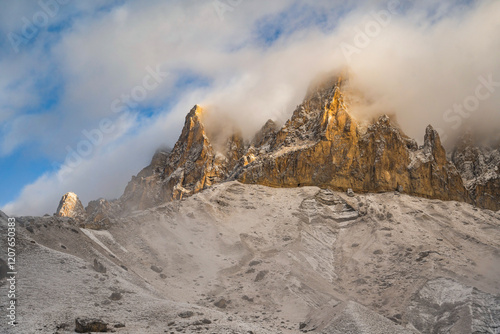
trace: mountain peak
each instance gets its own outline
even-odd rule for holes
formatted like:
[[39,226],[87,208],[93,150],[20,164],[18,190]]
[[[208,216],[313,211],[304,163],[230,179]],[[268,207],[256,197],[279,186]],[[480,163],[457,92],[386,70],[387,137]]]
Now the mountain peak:
[[196,104],[186,116],[184,126],[178,140],[173,148],[168,154],[164,154],[158,159],[153,159],[152,163],[131,180],[127,186],[121,200],[127,207],[134,209],[143,209],[158,205],[172,200],[181,199],[186,196],[196,193],[215,183],[220,182],[228,178],[231,171],[243,155],[244,144],[241,135],[236,131],[223,140],[223,145],[215,145],[207,134],[203,119],[204,109]]
[[445,149],[442,145],[439,134],[431,125],[427,125],[424,141],[424,153],[434,156],[433,157],[436,161],[441,164],[445,164],[447,161]]
[[201,117],[202,114],[204,110],[200,105],[196,104],[190,111],[187,116],[188,117]]
[[348,83],[348,79],[347,72],[342,73],[330,73],[319,75],[316,79],[312,81],[308,88],[305,98],[305,101],[315,97],[315,95],[324,96],[328,94],[332,97],[335,92],[344,88]]
[[416,141],[406,136],[388,115],[383,115],[365,130],[361,130],[358,121],[350,114],[348,80],[345,74],[324,76],[312,83],[302,103],[297,107],[288,121],[280,128],[270,119],[250,142],[245,142],[236,130],[227,136],[227,130],[213,135],[216,146],[207,135],[203,121],[203,109],[196,104],[188,114],[181,135],[171,152],[155,160],[155,166],[149,166],[134,177],[127,187],[121,201],[131,208],[146,208],[196,193],[216,183],[235,179],[241,182],[277,187],[317,186],[334,190],[352,190],[356,192],[381,192],[399,190],[415,196],[467,202],[473,202],[455,165],[448,161],[438,133],[429,125],[425,131],[424,145],[419,149]]

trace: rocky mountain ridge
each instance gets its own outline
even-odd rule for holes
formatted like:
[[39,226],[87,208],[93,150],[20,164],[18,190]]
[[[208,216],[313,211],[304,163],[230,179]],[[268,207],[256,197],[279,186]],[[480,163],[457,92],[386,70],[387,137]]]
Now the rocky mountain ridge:
[[452,154],[451,158],[461,175],[465,186],[477,206],[494,210],[500,210],[500,142],[495,145],[478,145],[472,133],[466,132],[459,141]]
[[[437,131],[429,125],[425,131],[424,145],[419,147],[416,141],[406,136],[386,114],[366,128],[360,126],[350,112],[348,81],[341,77],[336,77],[311,87],[302,104],[298,106],[289,120],[280,128],[270,119],[251,141],[245,141],[237,132],[226,139],[222,149],[214,144],[204,124],[204,115],[207,111],[197,105],[186,116],[184,127],[178,141],[171,152],[157,152],[149,165],[130,181],[120,199],[121,205],[132,210],[149,208],[196,193],[217,183],[234,180],[244,183],[280,187],[317,186],[339,191],[351,190],[359,193],[397,191],[424,198],[459,201],[474,204],[479,207],[495,210],[500,209],[500,194],[498,190],[498,181],[476,182],[477,186],[471,187],[463,173],[468,173],[458,159],[448,160]],[[498,161],[495,154],[491,161]],[[472,158],[479,159],[476,153]]]

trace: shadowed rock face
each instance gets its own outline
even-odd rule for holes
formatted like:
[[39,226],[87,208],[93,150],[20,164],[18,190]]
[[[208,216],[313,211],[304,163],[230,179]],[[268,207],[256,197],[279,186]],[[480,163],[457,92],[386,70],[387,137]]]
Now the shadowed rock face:
[[[398,190],[411,195],[428,198],[466,202],[487,208],[495,208],[500,196],[494,183],[479,183],[475,189],[465,187],[461,175],[453,163],[448,161],[437,131],[430,126],[426,128],[423,146],[418,147],[416,141],[407,137],[385,114],[365,129],[351,116],[346,80],[338,77],[311,88],[302,104],[298,106],[290,119],[279,130],[274,122],[268,121],[250,142],[246,142],[236,133],[225,140],[225,145],[214,146],[203,125],[203,110],[196,105],[187,116],[183,130],[173,150],[169,153],[157,153],[151,164],[133,178],[120,201],[130,209],[145,209],[198,192],[216,183],[235,179],[243,183],[280,187],[315,186],[344,191],[351,189],[358,193],[391,191]],[[487,193],[489,196],[477,196],[475,193]],[[475,192],[471,197],[470,190]]]
[[500,143],[496,145],[488,147],[481,147],[475,144],[473,136],[469,133],[465,133],[459,141],[452,154],[452,161],[460,172],[464,183],[471,196],[479,207],[486,208],[492,210],[500,210]]
[[101,199],[90,201],[86,209],[87,218],[84,225],[85,228],[99,229],[103,229],[109,226],[111,222],[111,217],[115,215],[114,209],[111,203],[106,200],[101,198]]

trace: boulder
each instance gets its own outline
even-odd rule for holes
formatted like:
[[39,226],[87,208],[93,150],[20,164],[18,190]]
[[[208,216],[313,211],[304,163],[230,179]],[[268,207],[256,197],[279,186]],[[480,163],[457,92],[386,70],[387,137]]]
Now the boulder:
[[77,318],[75,321],[75,332],[80,333],[101,332],[107,332],[108,328],[106,327],[108,327],[107,323],[100,319]]

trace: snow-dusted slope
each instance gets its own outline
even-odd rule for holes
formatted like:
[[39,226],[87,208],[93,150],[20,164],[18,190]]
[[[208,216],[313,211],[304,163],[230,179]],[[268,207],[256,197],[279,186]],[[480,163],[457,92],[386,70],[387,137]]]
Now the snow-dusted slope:
[[[452,333],[498,332],[500,279],[500,214],[461,203],[422,199],[394,193],[348,196],[315,187],[279,189],[227,181],[187,198],[144,211],[137,211],[114,221],[107,231],[79,230],[69,218],[19,218],[19,333],[71,333],[76,317],[101,317],[111,325],[123,323],[126,327],[115,329],[117,333],[250,333],[299,333],[303,331],[320,333]],[[179,313],[193,311],[191,317],[182,318]],[[0,294],[5,295],[6,286],[3,279]],[[104,274],[99,263],[107,268]]]

